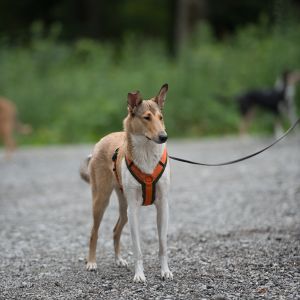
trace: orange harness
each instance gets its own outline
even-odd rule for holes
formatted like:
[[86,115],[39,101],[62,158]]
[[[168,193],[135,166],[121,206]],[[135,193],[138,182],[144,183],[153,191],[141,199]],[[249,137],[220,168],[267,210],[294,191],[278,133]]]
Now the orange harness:
[[[166,147],[159,162],[155,168],[152,174],[146,174],[141,171],[131,160],[126,157],[125,158],[126,165],[128,169],[135,179],[141,184],[142,188],[143,206],[152,205],[156,198],[156,184],[162,175],[164,171],[167,164],[167,152]],[[120,182],[116,167],[116,163],[119,147],[115,152],[112,158],[114,165],[113,172],[114,170],[115,175],[121,191],[123,192],[123,188]]]

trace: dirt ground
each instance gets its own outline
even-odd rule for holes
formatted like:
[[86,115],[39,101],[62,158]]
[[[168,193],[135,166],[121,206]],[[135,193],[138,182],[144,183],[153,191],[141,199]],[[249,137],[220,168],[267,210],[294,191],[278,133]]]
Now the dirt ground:
[[[147,284],[133,283],[133,262],[129,229],[126,225],[122,239],[123,256],[129,261],[129,268],[121,268],[114,265],[112,231],[117,218],[117,200],[113,195],[101,227],[97,251],[98,272],[86,272],[84,259],[87,253],[91,220],[91,199],[89,186],[80,179],[78,173],[79,163],[93,149],[91,145],[19,149],[11,161],[4,161],[3,150],[0,156],[0,299],[220,299],[300,299],[300,137],[292,136],[259,157],[234,165],[225,167],[198,167],[171,161],[172,173],[171,209],[169,237],[169,250],[170,266],[174,275],[174,281],[162,281],[159,276],[158,247],[154,207],[143,208],[141,234]],[[249,138],[244,140],[233,138],[199,140],[197,141],[170,141],[168,148],[171,155],[208,162],[218,162],[233,159],[256,150],[270,142],[270,139]]]

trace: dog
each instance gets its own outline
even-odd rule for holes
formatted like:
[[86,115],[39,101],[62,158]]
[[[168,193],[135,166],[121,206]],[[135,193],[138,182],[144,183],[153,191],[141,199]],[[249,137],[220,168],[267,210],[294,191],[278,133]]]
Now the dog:
[[127,266],[127,262],[120,256],[120,238],[124,225],[129,221],[135,265],[134,282],[145,282],[146,278],[144,274],[142,255],[139,232],[139,210],[142,205],[154,204],[157,210],[157,224],[159,240],[159,255],[162,279],[173,280],[173,275],[168,266],[167,243],[168,220],[169,216],[168,197],[170,182],[170,168],[167,162],[166,142],[168,137],[166,131],[162,112],[168,89],[168,84],[164,84],[156,96],[148,100],[142,100],[140,91],[128,93],[128,116],[123,120],[124,131],[112,133],[102,138],[95,146],[91,156],[87,158],[80,171],[81,177],[91,185],[93,204],[93,224],[91,232],[86,268],[91,271],[96,270],[96,249],[99,226],[113,190],[117,193],[119,205],[119,218],[113,230],[114,247],[116,264],[120,266]]
[[295,122],[297,118],[296,108],[294,99],[295,97],[295,84],[300,81],[300,72],[298,71],[290,72],[292,71],[285,71],[276,81],[274,88],[262,90],[251,90],[244,93],[237,97],[240,112],[242,116],[242,120],[240,126],[240,134],[243,135],[247,132],[254,115],[254,108],[259,107],[273,113],[275,117],[274,131],[277,136],[283,132],[280,116],[287,116],[291,124]]
[[7,159],[9,159],[16,147],[16,143],[14,137],[14,132],[17,131],[22,134],[29,134],[31,131],[31,127],[26,124],[22,124],[17,118],[17,110],[15,104],[11,101],[5,98],[0,97],[0,136],[3,141],[5,149],[6,154],[5,155]]

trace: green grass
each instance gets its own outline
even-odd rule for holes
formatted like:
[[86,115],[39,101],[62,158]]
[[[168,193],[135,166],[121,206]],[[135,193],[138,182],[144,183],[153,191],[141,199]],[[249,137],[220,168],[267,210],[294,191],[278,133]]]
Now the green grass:
[[[72,44],[61,43],[52,36],[44,39],[34,35],[28,47],[12,47],[2,42],[0,50],[0,94],[16,102],[18,106],[20,118],[25,122],[32,125],[34,130],[31,136],[22,139],[26,142],[35,144],[93,142],[106,133],[122,129],[122,120],[126,114],[126,96],[129,91],[139,89],[145,98],[154,96],[165,82],[169,83],[169,91],[165,108],[165,118],[168,132],[171,137],[215,135],[220,135],[236,133],[239,121],[239,116],[233,97],[242,91],[255,87],[264,87],[273,86],[275,79],[283,69],[300,69],[300,26],[296,25],[283,30],[266,28],[266,26],[250,26],[241,30],[234,36],[220,43],[214,40],[207,25],[203,24],[193,36],[179,57],[175,60],[169,57],[162,42],[128,37],[120,48],[86,39]],[[270,132],[272,116],[261,112],[261,116],[252,128],[252,132]],[[216,99],[216,95],[226,95],[230,100],[223,102]],[[299,91],[297,99],[299,105]]]

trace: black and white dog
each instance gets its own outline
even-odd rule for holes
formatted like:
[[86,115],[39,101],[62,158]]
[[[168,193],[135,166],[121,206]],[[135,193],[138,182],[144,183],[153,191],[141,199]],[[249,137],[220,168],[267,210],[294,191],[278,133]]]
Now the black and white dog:
[[250,90],[238,96],[237,99],[242,118],[240,126],[240,133],[245,135],[253,118],[255,108],[258,107],[272,112],[275,116],[274,129],[276,136],[280,135],[283,131],[280,116],[287,116],[291,124],[294,123],[297,118],[296,106],[294,101],[295,95],[295,86],[297,82],[300,82],[300,71],[285,71],[276,81],[274,88],[268,89]]

